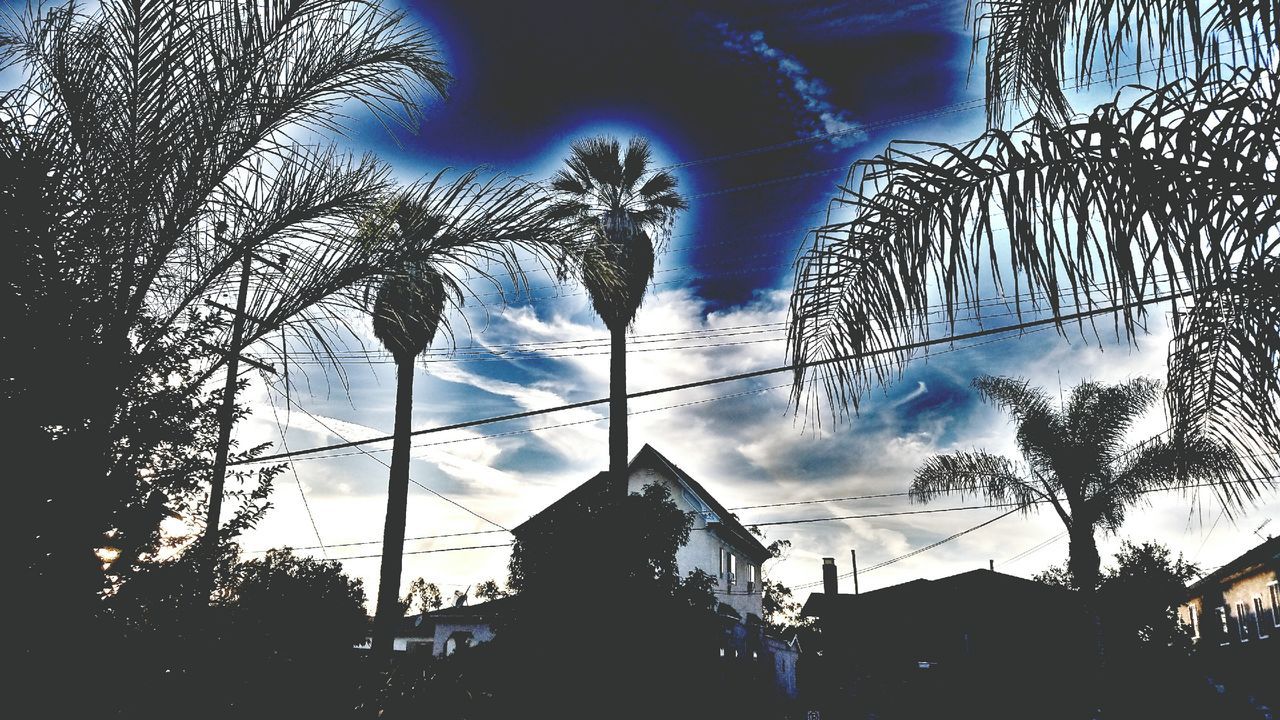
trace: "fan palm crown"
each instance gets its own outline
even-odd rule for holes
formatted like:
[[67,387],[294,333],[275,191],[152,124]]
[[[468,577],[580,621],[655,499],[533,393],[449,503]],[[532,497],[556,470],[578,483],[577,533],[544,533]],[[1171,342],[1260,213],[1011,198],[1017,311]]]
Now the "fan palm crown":
[[549,210],[552,216],[569,225],[578,236],[586,238],[587,249],[580,272],[594,309],[609,330],[611,337],[609,465],[613,478],[621,478],[626,468],[628,445],[627,436],[625,331],[635,318],[653,274],[656,255],[655,240],[665,241],[677,213],[688,205],[677,191],[678,179],[666,170],[650,171],[652,155],[648,142],[642,138],[631,139],[624,150],[617,138],[595,137],[574,142],[563,167],[550,182],[557,198]]
[[687,204],[677,191],[678,179],[666,170],[650,171],[652,155],[648,142],[642,138],[632,138],[624,149],[615,137],[595,137],[574,142],[564,168],[558,171],[550,183],[558,198],[551,207],[552,215],[568,222],[591,240],[588,265],[584,268],[583,281],[595,311],[610,330],[623,329],[633,321],[642,302],[647,284],[653,275],[656,253],[655,241],[663,242],[678,211],[686,209]]

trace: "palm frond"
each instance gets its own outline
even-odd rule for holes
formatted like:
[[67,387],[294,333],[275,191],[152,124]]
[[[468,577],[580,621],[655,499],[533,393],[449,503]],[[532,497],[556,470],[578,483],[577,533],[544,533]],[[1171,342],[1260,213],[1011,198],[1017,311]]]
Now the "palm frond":
[[[942,303],[952,332],[960,313],[971,308],[980,318],[979,290],[992,285],[1015,313],[1044,312],[1061,317],[1067,304],[1083,309],[1120,304],[1116,330],[1122,337],[1136,337],[1144,314],[1141,304],[1156,296],[1219,286],[1239,263],[1257,257],[1280,221],[1275,189],[1280,161],[1280,110],[1274,100],[1280,85],[1275,74],[1266,70],[1230,71],[1214,68],[1195,78],[1141,91],[1132,103],[1118,99],[1098,107],[1088,118],[1059,127],[1035,118],[1011,131],[992,129],[967,144],[894,143],[882,156],[855,164],[842,194],[832,202],[832,217],[852,211],[852,220],[831,222],[815,231],[813,244],[798,262],[790,310],[789,357],[795,364],[792,402],[812,413],[820,408],[814,393],[821,391],[836,416],[855,409],[862,393],[900,373],[912,353],[893,349],[929,337],[931,304]],[[830,371],[814,377],[807,365],[817,361]]]
[[1089,87],[1097,74],[1112,84],[1129,64],[1163,83],[1172,75],[1198,74],[1205,66],[1228,57],[1243,64],[1260,63],[1280,44],[1280,19],[1271,0],[1215,0],[1207,4],[1158,0],[974,0],[969,9],[975,19],[973,58],[983,51],[989,126],[1001,127],[1010,109],[1020,107],[1031,115],[1041,115],[1056,123],[1065,122],[1073,113],[1063,87]]
[[1027,478],[1015,462],[1005,457],[980,451],[958,451],[953,453],[930,456],[917,470],[910,488],[910,497],[913,502],[927,503],[941,496],[956,495],[962,498],[971,495],[981,497],[990,502],[1001,503],[1009,502],[1018,504],[1024,512],[1029,512],[1037,502],[1045,498],[1045,494]]
[[1085,503],[1112,529],[1117,529],[1124,519],[1124,509],[1146,500],[1152,490],[1177,488],[1207,483],[1211,484],[1226,510],[1241,507],[1255,498],[1263,487],[1274,487],[1274,481],[1244,479],[1242,461],[1229,446],[1204,437],[1180,437],[1172,433],[1169,437],[1159,436],[1140,444],[1119,458],[1108,482],[1099,484]]
[[1274,475],[1280,462],[1280,264],[1274,239],[1268,251],[1257,262],[1247,264],[1217,287],[1198,295],[1189,310],[1175,318],[1175,336],[1169,352],[1169,387],[1166,397],[1173,428],[1180,437],[1204,436],[1237,449],[1257,475]]

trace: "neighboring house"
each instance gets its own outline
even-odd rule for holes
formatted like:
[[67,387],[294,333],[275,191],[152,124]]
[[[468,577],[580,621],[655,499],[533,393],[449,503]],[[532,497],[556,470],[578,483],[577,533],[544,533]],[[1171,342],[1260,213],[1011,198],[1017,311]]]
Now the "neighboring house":
[[[698,568],[718,581],[715,591],[720,601],[731,608],[744,620],[750,615],[763,616],[760,565],[772,557],[768,549],[700,484],[647,443],[628,464],[627,493],[639,493],[648,485],[657,483],[666,487],[674,503],[683,511],[694,514],[694,522],[688,543],[677,551],[676,558],[679,574],[683,576]],[[537,531],[551,523],[558,512],[574,507],[586,498],[616,490],[608,473],[601,472],[512,530],[518,539],[523,534]]]
[[393,647],[395,651],[426,654],[436,657],[449,656],[460,650],[490,641],[494,636],[493,623],[516,602],[516,597],[507,597],[476,604],[450,607],[406,617],[396,635]]
[[1188,587],[1188,599],[1179,609],[1179,615],[1190,631],[1199,649],[1222,648],[1244,649],[1249,643],[1266,644],[1280,644],[1277,634],[1280,629],[1280,538],[1270,538]]
[[816,618],[820,647],[810,647],[804,673],[806,706],[819,711],[823,717],[865,716],[871,714],[921,716],[1012,717],[1027,713],[1026,699],[1041,695],[1037,717],[1072,716],[1067,699],[1046,708],[1043,698],[1071,695],[1077,672],[1096,649],[1091,621],[1073,592],[985,569],[933,580],[922,579],[859,594],[838,594],[834,561],[828,557],[824,561],[824,592],[810,594],[801,614]]
[[1179,609],[1179,615],[1194,638],[1196,658],[1202,672],[1229,694],[1249,698],[1252,703],[1280,707],[1280,556],[1280,538],[1270,538],[1207,575],[1188,588],[1188,599]]

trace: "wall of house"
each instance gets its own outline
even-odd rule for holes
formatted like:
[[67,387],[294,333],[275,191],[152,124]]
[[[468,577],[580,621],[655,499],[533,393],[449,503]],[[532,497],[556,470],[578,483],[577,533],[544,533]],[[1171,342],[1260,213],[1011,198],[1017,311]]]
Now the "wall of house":
[[[760,583],[760,569],[756,567],[755,586],[748,590],[751,562],[743,551],[713,531],[707,529],[707,517],[698,514],[695,518],[688,543],[677,551],[676,559],[679,572],[683,576],[695,569],[700,569],[718,581],[715,590],[720,601],[730,606],[744,618],[750,613],[759,617],[763,616]],[[639,467],[629,475],[628,493],[640,493],[644,487],[656,482],[666,487],[677,507],[686,512],[700,510],[686,496],[679,482],[652,469]],[[720,571],[720,552],[725,548],[736,556],[737,570],[736,582],[731,586],[727,572]]]
[[[1280,584],[1280,576],[1275,569],[1264,567],[1255,572],[1231,579],[1197,597],[1191,599],[1178,609],[1183,623],[1191,626],[1193,619],[1191,613],[1195,612],[1195,626],[1198,631],[1197,643],[1202,645],[1223,646],[1243,645],[1251,642],[1280,643],[1280,627],[1276,622],[1280,617],[1280,608],[1274,607],[1271,586]],[[1223,631],[1219,608],[1226,608],[1227,630]],[[1257,615],[1254,600],[1261,599],[1262,615]],[[1238,610],[1242,603],[1245,610],[1242,617]]]
[[472,637],[471,646],[491,641],[495,635],[489,623],[477,620],[460,618],[453,619],[442,617],[436,620],[434,639],[433,654],[438,657],[445,656],[449,637],[458,632],[470,632]]

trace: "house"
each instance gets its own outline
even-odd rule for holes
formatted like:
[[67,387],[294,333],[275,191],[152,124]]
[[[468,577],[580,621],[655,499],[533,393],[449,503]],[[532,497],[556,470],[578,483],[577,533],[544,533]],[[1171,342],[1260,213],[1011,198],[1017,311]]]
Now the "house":
[[[719,652],[727,667],[771,683],[781,698],[792,699],[796,696],[796,667],[800,654],[798,642],[770,636],[763,623],[763,591],[760,572],[761,563],[773,557],[769,550],[698,482],[651,446],[646,444],[629,462],[626,491],[634,494],[655,483],[664,486],[678,509],[694,516],[689,541],[676,552],[677,573],[682,576],[699,569],[714,579],[723,630]],[[406,618],[394,645],[397,651],[427,653],[434,657],[450,655],[459,649],[487,642],[495,636],[495,621],[509,617],[521,600],[516,596],[468,606],[448,608]],[[561,513],[572,513],[591,499],[621,492],[608,473],[598,473],[511,531],[518,538],[553,530]]]
[[1199,650],[1209,652],[1239,652],[1248,647],[1280,644],[1276,637],[1280,628],[1280,538],[1270,538],[1207,575],[1188,588],[1188,599],[1179,609],[1180,617],[1191,633]]
[[1230,694],[1251,698],[1254,703],[1280,707],[1280,681],[1276,672],[1280,665],[1280,538],[1269,538],[1195,582],[1188,588],[1187,601],[1178,608],[1179,616],[1193,638],[1196,660],[1202,673]]
[[[763,597],[760,570],[761,564],[772,557],[770,551],[699,483],[647,443],[628,464],[627,493],[639,493],[648,485],[657,483],[666,487],[679,510],[693,514],[694,520],[688,543],[677,551],[676,558],[679,574],[683,576],[696,569],[704,571],[717,581],[715,591],[720,601],[731,608],[743,620],[752,615],[761,618]],[[619,491],[608,473],[601,472],[573,490],[511,531],[518,538],[527,533],[534,533],[552,524],[558,513],[570,510],[586,499]]]
[[[955,716],[959,707],[965,717],[1018,717],[1026,714],[1026,698],[1066,696],[1090,652],[1096,652],[1092,622],[1073,592],[985,569],[971,571],[935,580],[920,579],[860,594],[838,593],[834,560],[826,558],[824,562],[824,592],[810,594],[801,614],[817,619],[819,646],[815,657],[805,659],[806,703],[825,717],[862,717],[874,714],[901,716]],[[1047,709],[1041,701],[1038,716],[1073,716],[1068,700]]]
[[495,636],[494,623],[518,602],[515,597],[506,597],[471,605],[460,605],[406,617],[397,631],[393,645],[394,651],[428,655],[435,657],[449,656],[460,650],[490,641]]

